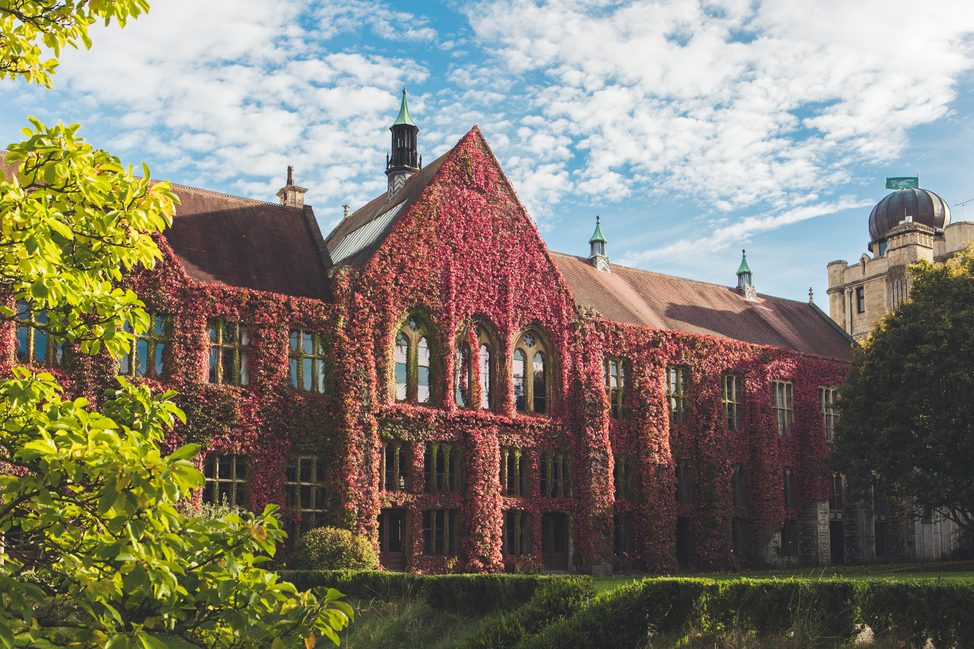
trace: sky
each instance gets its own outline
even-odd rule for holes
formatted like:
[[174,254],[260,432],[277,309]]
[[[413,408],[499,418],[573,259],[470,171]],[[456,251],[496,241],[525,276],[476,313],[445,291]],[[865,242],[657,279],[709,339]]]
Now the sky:
[[596,214],[601,216],[611,261],[617,263],[731,286],[744,247],[758,292],[804,300],[812,287],[818,304],[826,306],[826,264],[833,259],[857,260],[866,249],[868,212],[885,194],[884,177],[920,174],[920,185],[941,195],[953,209],[953,220],[974,220],[974,14],[967,0],[843,0],[585,1],[485,0],[436,2],[364,0],[309,2],[301,0],[153,0],[150,13],[125,27],[94,28],[92,50],[66,52],[52,91],[12,82],[0,85],[0,143],[16,141],[28,115],[83,125],[81,135],[132,164],[148,163],[155,177],[273,202],[290,163],[326,234],[341,220],[343,202],[355,209],[385,190],[384,162],[402,87],[408,87],[412,117],[420,127],[420,151],[429,162],[450,148],[474,125],[479,125],[551,250],[586,256]]

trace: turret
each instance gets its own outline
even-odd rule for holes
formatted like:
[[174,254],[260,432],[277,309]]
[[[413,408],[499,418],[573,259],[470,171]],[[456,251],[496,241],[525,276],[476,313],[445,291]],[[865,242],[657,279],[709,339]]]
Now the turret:
[[600,271],[609,273],[611,270],[606,252],[606,245],[607,241],[603,235],[600,226],[600,217],[596,216],[596,226],[592,236],[589,241],[590,247],[590,254],[588,261]]
[[387,159],[388,194],[390,199],[403,187],[410,176],[422,168],[422,159],[418,152],[418,135],[419,129],[412,120],[408,110],[407,93],[405,87],[402,92],[401,107],[398,115],[390,130],[392,134],[391,152]]

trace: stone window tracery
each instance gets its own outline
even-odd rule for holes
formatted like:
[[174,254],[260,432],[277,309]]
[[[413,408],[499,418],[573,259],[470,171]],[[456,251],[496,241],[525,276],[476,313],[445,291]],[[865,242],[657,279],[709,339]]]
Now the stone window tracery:
[[432,386],[430,328],[416,316],[411,316],[396,334],[394,353],[395,397],[396,402],[430,403],[432,396]]
[[777,429],[778,435],[791,435],[793,430],[794,417],[793,384],[787,380],[775,380],[772,382],[773,394],[773,403],[776,419]]
[[518,412],[534,414],[546,414],[549,409],[550,381],[551,367],[544,342],[536,332],[529,330],[520,337],[515,345],[512,370],[515,408]]
[[723,402],[728,430],[735,431],[740,430],[742,426],[743,414],[743,382],[740,375],[732,373],[723,374]]
[[457,341],[454,366],[455,370],[454,383],[454,399],[457,407],[488,410],[493,409],[494,363],[494,353],[495,345],[486,325],[479,323],[466,328]]

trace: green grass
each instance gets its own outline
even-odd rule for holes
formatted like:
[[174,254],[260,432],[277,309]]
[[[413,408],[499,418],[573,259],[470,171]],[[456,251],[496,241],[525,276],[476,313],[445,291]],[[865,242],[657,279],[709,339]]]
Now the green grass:
[[406,647],[421,647],[425,649],[446,649],[454,647],[474,632],[482,618],[454,614],[447,611],[434,609],[422,600],[403,599],[390,601],[350,600],[356,615],[347,632],[342,634],[342,649],[400,649]]
[[[800,568],[737,572],[686,573],[680,576],[702,577],[720,580],[729,580],[738,578],[769,579],[793,577],[814,578],[840,577],[850,579],[929,580],[938,580],[974,583],[974,562],[939,562],[937,563],[885,564],[849,566],[809,567]],[[594,578],[596,592],[610,591],[626,583],[646,577],[659,575],[643,574],[630,574]]]

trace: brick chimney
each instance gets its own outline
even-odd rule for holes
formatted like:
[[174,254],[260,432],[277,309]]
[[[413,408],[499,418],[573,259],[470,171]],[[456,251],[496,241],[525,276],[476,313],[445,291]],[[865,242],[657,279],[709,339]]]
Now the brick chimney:
[[276,192],[282,206],[297,208],[303,208],[304,204],[304,195],[308,190],[306,188],[295,185],[293,179],[293,166],[287,166],[287,174],[286,185]]

